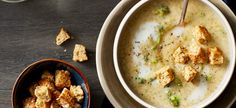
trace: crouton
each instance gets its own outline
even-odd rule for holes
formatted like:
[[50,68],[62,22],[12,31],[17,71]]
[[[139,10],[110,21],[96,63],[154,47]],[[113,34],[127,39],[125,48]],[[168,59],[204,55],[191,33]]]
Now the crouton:
[[186,66],[184,69],[183,75],[185,80],[188,82],[192,81],[195,77],[197,73],[197,71],[193,68],[190,66]]
[[174,59],[175,63],[179,63],[184,64],[188,62],[189,58],[187,53],[187,49],[186,49],[183,47],[178,47],[177,49],[173,54]]
[[61,108],[61,107],[56,101],[52,101],[50,105],[50,108]]
[[173,70],[168,66],[166,66],[162,68],[156,72],[157,78],[158,80],[159,78],[159,81],[162,86],[166,86],[168,84],[172,81],[174,80],[174,75]]
[[76,97],[77,102],[82,102],[83,98],[84,98],[84,94],[82,89],[81,86],[77,85],[79,86],[70,86],[70,91],[71,97],[72,95],[75,99]]
[[36,108],[50,108],[50,106],[49,102],[45,102],[45,101],[39,98],[37,98],[35,105]]
[[34,92],[36,88],[38,85],[38,83],[34,82],[30,85],[29,89],[28,89],[31,95],[31,96],[36,97]]
[[201,63],[205,63],[206,61],[206,55],[203,49],[204,48],[199,47],[201,48],[198,48],[197,52],[193,53],[190,53],[188,54],[190,59],[194,64]]
[[36,98],[34,97],[30,97],[26,98],[23,102],[23,108],[35,108],[35,102]]
[[61,28],[60,32],[59,33],[56,38],[56,45],[60,45],[66,41],[66,40],[70,39],[70,37],[68,33],[63,29],[65,28]]
[[73,61],[74,61],[82,62],[88,60],[88,58],[86,54],[86,51],[85,46],[78,44],[76,44],[73,52]]
[[55,89],[54,83],[48,79],[42,79],[38,82],[40,86],[46,86],[50,91],[54,91]]
[[51,93],[52,95],[52,100],[56,100],[59,96],[60,95],[60,91],[56,90]]
[[50,81],[54,81],[54,75],[53,75],[48,71],[44,71],[41,77],[41,79],[49,79]]
[[201,26],[198,26],[195,28],[194,35],[196,38],[198,42],[198,43],[203,44],[205,44],[210,41],[211,37],[210,33],[208,31],[204,26],[200,25]]
[[64,88],[62,92],[58,98],[57,99],[58,104],[62,106],[64,108],[73,108],[76,102],[74,98],[70,95],[70,91],[66,88]]
[[222,52],[216,47],[212,48],[208,48],[209,59],[209,63],[212,65],[214,65],[223,64],[224,60],[224,58]]
[[77,103],[75,104],[75,108],[81,108],[81,105]]
[[55,77],[55,86],[59,89],[63,89],[65,87],[70,87],[71,85],[70,77],[70,73],[66,70],[67,71],[63,70],[56,70]]
[[51,94],[49,90],[46,86],[37,86],[35,90],[35,94],[37,98],[38,99],[39,99],[45,102],[49,102],[51,99]]

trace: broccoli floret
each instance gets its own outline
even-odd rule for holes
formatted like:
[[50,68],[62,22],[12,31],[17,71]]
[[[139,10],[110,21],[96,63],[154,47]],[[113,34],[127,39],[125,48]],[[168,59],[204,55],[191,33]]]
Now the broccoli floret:
[[155,14],[162,17],[170,13],[169,7],[164,5],[161,5],[161,6],[157,8],[154,12],[154,14]]

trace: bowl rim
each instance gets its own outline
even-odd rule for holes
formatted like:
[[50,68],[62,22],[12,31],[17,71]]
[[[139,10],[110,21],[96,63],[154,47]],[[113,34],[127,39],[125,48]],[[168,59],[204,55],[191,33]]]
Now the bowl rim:
[[42,59],[34,62],[25,67],[18,76],[14,83],[13,88],[11,94],[11,96],[12,108],[15,108],[14,103],[15,105],[15,103],[14,99],[16,94],[16,90],[15,86],[19,84],[18,80],[22,78],[22,76],[26,71],[28,69],[32,66],[38,64],[45,62],[50,62],[48,61],[62,63],[76,71],[81,77],[84,81],[86,88],[86,89],[88,93],[88,103],[87,108],[90,108],[91,95],[90,90],[89,84],[87,79],[79,69],[71,64],[63,60],[61,60],[53,58],[45,58],[47,59]]
[[[233,60],[231,64],[230,62],[228,68],[224,76],[219,84],[221,88],[218,87],[212,94],[204,99],[208,99],[207,101],[197,103],[194,105],[192,106],[197,107],[204,107],[210,104],[211,103],[220,96],[220,95],[224,90],[228,84],[231,78],[234,71],[235,63],[235,41],[231,26],[230,26],[228,21],[220,10],[208,0],[201,0],[199,1],[203,3],[207,6],[218,16],[222,24],[223,22],[224,24],[225,25],[222,25],[226,27],[225,31],[226,30],[229,37],[228,38],[229,41],[232,42],[233,47],[232,50],[232,55],[229,55],[233,57],[234,58],[230,58]],[[121,35],[122,32],[124,27],[129,19],[136,11],[148,2],[152,0],[143,0],[141,1],[140,1],[131,8],[122,20],[120,24],[116,33],[116,34],[113,47],[113,61],[115,69],[117,75],[119,80],[123,87],[133,99],[142,105],[146,107],[152,108],[156,108],[154,106],[148,103],[142,99],[137,96],[128,85],[122,75],[119,67],[118,56],[118,48]],[[212,97],[209,99],[208,98],[208,97]],[[213,94],[214,94],[213,96],[211,95]]]

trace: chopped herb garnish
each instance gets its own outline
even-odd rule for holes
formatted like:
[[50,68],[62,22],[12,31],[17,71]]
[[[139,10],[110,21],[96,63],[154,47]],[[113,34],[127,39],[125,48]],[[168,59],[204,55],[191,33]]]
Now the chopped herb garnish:
[[166,85],[169,87],[173,86],[177,86],[182,87],[183,85],[181,80],[177,77],[175,77],[174,82],[173,80],[170,84]]
[[182,88],[183,84],[182,86],[182,81],[178,78],[176,77],[174,81],[174,82],[177,86],[181,86]]
[[151,61],[152,64],[157,64],[158,63],[158,59],[157,58]]
[[169,97],[170,102],[171,100],[172,105],[176,107],[179,106],[179,98],[177,96],[173,95]]
[[208,74],[209,75],[204,75],[204,77],[206,81],[210,81],[212,79],[212,75]]
[[204,65],[202,64],[199,65],[199,70],[202,71],[203,71],[204,67]]
[[157,77],[152,77],[147,81],[150,82],[151,82],[155,80],[156,78]]
[[160,44],[161,38],[161,37],[164,33],[164,27],[161,25],[157,25],[159,26],[155,26],[156,34],[157,34],[157,38],[156,43],[155,41],[153,48],[152,46],[152,50],[156,50],[159,44]]
[[171,103],[174,107],[178,107],[180,103],[179,100],[180,102],[180,98],[176,95],[169,91],[167,95],[168,95],[168,98]]
[[155,8],[154,13],[155,14],[159,16],[163,17],[168,14],[170,13],[169,7],[165,5],[163,5],[159,6],[156,10]]
[[148,56],[150,55],[144,55],[144,60],[146,63],[149,59]]
[[200,15],[201,17],[205,17],[205,13],[203,12],[201,12]]
[[138,77],[135,77],[135,80],[140,84],[145,84],[147,82],[146,79]]

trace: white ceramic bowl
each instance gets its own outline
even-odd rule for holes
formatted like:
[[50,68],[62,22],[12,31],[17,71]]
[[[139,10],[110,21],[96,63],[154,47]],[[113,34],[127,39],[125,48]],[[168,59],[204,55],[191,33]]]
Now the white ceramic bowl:
[[[227,71],[224,76],[217,89],[208,97],[202,101],[192,106],[193,107],[204,107],[206,106],[215,100],[223,91],[226,87],[230,80],[234,70],[235,64],[235,42],[233,33],[231,28],[228,22],[225,17],[217,7],[207,0],[199,0],[211,8],[217,15],[224,25],[223,25],[226,29],[226,31],[228,35],[229,44],[231,52],[230,57],[231,58],[230,61]],[[116,73],[121,83],[124,88],[128,93],[131,97],[139,103],[146,107],[151,108],[156,108],[143,100],[137,96],[127,84],[124,78],[123,77],[122,73],[120,70],[118,60],[119,59],[117,53],[118,55],[118,48],[121,35],[122,32],[124,27],[128,21],[131,16],[140,8],[144,5],[146,5],[150,0],[142,0],[133,6],[123,19],[117,31],[114,43],[113,50],[113,56]]]

